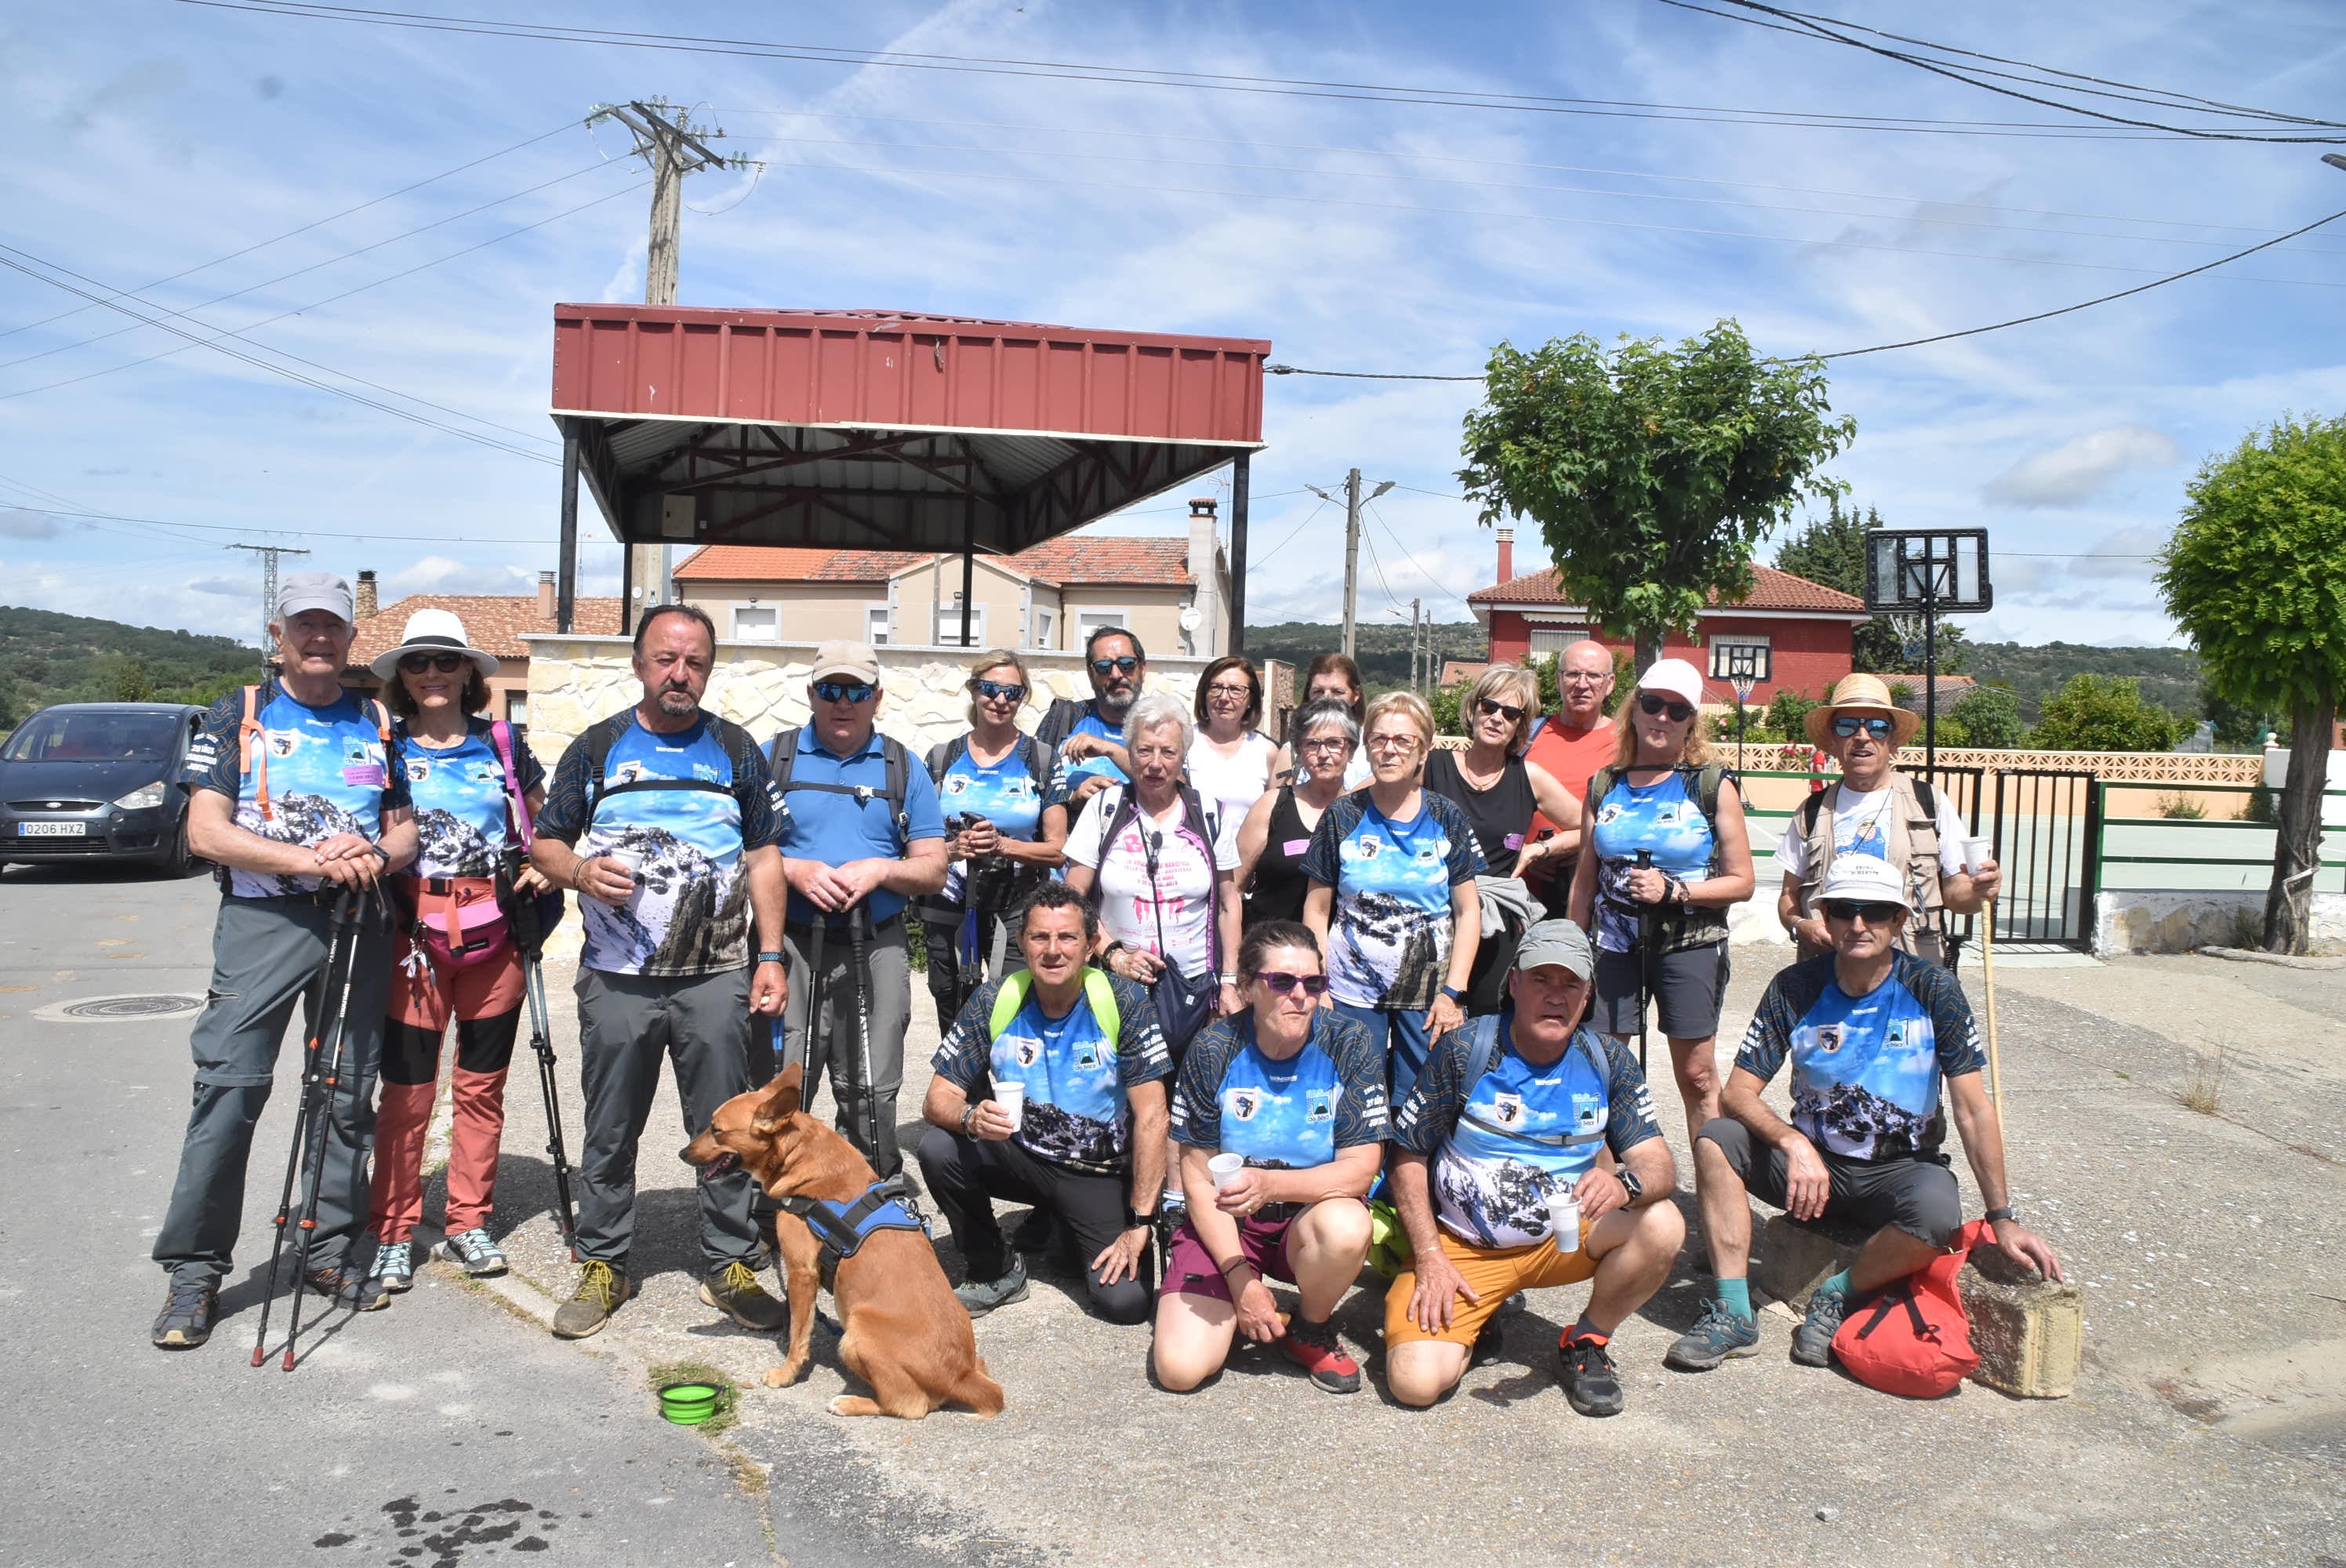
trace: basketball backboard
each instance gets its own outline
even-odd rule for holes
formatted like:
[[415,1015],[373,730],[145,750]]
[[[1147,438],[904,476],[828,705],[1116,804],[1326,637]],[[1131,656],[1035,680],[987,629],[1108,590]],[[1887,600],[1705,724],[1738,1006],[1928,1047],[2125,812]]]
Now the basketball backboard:
[[1982,613],[1993,607],[1985,528],[1962,529],[1878,530],[1866,534],[1867,568],[1865,604],[1870,610],[1883,614]]

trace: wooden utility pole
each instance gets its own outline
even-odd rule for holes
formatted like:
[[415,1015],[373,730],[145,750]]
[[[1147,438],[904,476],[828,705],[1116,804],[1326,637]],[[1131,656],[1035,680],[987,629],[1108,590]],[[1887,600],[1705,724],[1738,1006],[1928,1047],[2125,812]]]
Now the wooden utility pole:
[[[1358,582],[1357,565],[1361,535],[1361,513],[1364,499],[1372,501],[1393,487],[1395,481],[1380,482],[1365,499],[1362,494],[1362,474],[1356,466],[1349,471],[1344,483],[1344,503],[1346,510],[1346,536],[1341,650],[1347,657],[1356,657],[1357,596]],[[1335,497],[1314,484],[1304,487],[1325,502],[1333,503]]]
[[[688,173],[730,162],[707,147],[705,138],[722,138],[722,129],[703,132],[692,127],[688,111],[678,113],[665,99],[657,98],[598,106],[588,124],[608,117],[627,127],[637,137],[636,152],[645,158],[653,174],[644,300],[648,305],[674,305],[678,300],[682,178]],[[666,601],[669,589],[669,546],[664,544],[636,544],[627,545],[619,631],[627,636],[636,620],[632,591],[639,584],[644,589],[644,607]]]
[[1422,599],[1412,598],[1411,690],[1423,696],[1424,689],[1424,669],[1423,653]]

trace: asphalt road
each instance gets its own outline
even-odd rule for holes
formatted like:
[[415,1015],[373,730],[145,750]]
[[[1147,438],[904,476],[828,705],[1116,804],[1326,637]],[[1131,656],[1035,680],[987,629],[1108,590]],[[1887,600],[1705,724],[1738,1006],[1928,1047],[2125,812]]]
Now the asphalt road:
[[[0,877],[0,1286],[12,1353],[0,1361],[0,1465],[9,1502],[0,1512],[0,1563],[26,1565],[476,1564],[764,1563],[908,1562],[872,1518],[808,1524],[786,1508],[770,1545],[762,1494],[740,1484],[715,1446],[658,1419],[638,1373],[552,1339],[492,1297],[429,1275],[388,1310],[305,1322],[296,1372],[250,1367],[273,1205],[291,1135],[295,1047],[281,1054],[279,1085],[257,1139],[242,1244],[212,1343],[190,1352],[159,1352],[147,1342],[164,1282],[148,1256],[174,1174],[190,1076],[186,1018],[125,1023],[43,1022],[35,1010],[58,1003],[122,994],[201,996],[217,895],[207,879],[165,881],[145,872],[17,867]],[[282,1300],[270,1333],[282,1345]]]

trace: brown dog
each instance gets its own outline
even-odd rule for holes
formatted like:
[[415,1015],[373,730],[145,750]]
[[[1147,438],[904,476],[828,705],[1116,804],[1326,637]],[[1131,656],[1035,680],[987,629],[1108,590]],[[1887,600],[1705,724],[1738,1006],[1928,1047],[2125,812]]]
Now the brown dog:
[[[954,1295],[925,1235],[912,1230],[878,1229],[838,1265],[830,1287],[844,1325],[839,1353],[847,1369],[870,1385],[876,1399],[841,1394],[831,1401],[831,1411],[841,1416],[888,1415],[915,1420],[949,1403],[960,1403],[980,1417],[993,1417],[1004,1408],[1003,1391],[978,1358],[970,1317]],[[739,1163],[771,1197],[802,1196],[851,1205],[879,1178],[844,1137],[801,1110],[802,1068],[794,1063],[762,1088],[734,1097],[718,1109],[709,1128],[681,1152],[707,1181]],[[776,1218],[786,1268],[791,1333],[785,1362],[765,1375],[769,1387],[789,1386],[802,1375],[809,1360],[819,1292],[821,1246],[805,1221],[785,1211]]]

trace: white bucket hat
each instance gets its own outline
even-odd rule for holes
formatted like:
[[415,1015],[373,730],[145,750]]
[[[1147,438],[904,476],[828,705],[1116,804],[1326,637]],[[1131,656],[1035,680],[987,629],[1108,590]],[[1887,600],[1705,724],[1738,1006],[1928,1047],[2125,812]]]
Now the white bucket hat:
[[387,682],[394,677],[400,659],[411,653],[459,653],[468,657],[485,679],[498,671],[498,657],[471,646],[460,618],[454,612],[438,608],[423,608],[412,614],[405,624],[401,643],[373,658],[369,667],[377,677]]

